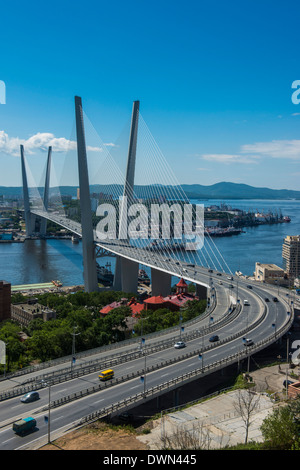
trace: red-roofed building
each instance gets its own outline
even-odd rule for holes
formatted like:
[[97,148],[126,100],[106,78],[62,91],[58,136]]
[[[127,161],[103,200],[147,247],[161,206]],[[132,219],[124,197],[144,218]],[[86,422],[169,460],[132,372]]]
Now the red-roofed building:
[[144,304],[138,303],[134,297],[130,300],[129,302],[127,298],[123,298],[119,301],[112,302],[112,303],[104,307],[100,310],[100,316],[103,317],[109,313],[110,311],[119,307],[126,306],[130,307],[132,312],[132,316],[136,317],[145,308]]
[[148,308],[152,310],[156,310],[165,307],[164,302],[165,304],[165,298],[160,295],[158,296],[154,296],[144,300],[145,309],[148,310]]
[[184,294],[188,293],[188,286],[186,282],[185,282],[182,277],[176,286],[176,293],[179,294]]
[[106,315],[112,310],[119,307],[123,306],[127,306],[131,308],[132,317],[138,318],[142,310],[152,310],[154,311],[162,308],[166,308],[172,311],[177,311],[181,309],[188,301],[199,300],[198,298],[188,292],[188,284],[181,278],[176,287],[176,293],[168,296],[164,297],[160,295],[150,297],[144,300],[143,303],[139,303],[134,297],[129,301],[125,298],[118,302],[114,302],[104,307],[100,311],[100,316],[104,317]]

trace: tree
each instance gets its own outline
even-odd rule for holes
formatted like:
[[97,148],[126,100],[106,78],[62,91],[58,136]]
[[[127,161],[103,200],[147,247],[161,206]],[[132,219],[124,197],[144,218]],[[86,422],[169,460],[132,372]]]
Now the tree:
[[21,330],[18,325],[10,321],[7,321],[1,325],[0,339],[6,344],[6,357],[7,355],[6,372],[10,371],[13,362],[17,362],[22,355],[25,351],[25,347],[23,343],[21,343],[19,334]]
[[248,389],[242,389],[238,391],[237,401],[234,403],[234,407],[241,417],[244,423],[246,433],[245,434],[245,445],[248,441],[249,430],[252,420],[252,416],[258,407],[259,403],[260,396],[251,390],[252,389],[246,388]]
[[292,406],[280,406],[275,408],[271,414],[265,418],[261,426],[261,430],[264,440],[264,442],[268,449],[285,450],[290,450],[299,448],[300,443],[299,432],[299,425],[295,417]]

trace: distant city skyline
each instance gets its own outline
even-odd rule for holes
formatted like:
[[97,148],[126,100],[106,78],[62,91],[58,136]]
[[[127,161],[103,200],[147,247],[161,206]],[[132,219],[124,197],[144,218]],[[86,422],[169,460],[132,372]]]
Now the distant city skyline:
[[[119,147],[125,161],[129,125],[133,100],[139,100],[142,117],[179,183],[209,185],[225,181],[275,189],[300,190],[300,104],[292,100],[294,82],[300,79],[298,60],[298,22],[300,7],[296,1],[280,2],[255,0],[241,3],[234,0],[225,3],[219,0],[212,4],[203,1],[177,2],[155,0],[149,4],[136,0],[125,3],[119,0],[109,3],[89,0],[83,5],[78,1],[61,3],[55,0],[44,10],[37,1],[7,3],[2,6],[0,83],[5,84],[5,104],[0,104],[0,186],[21,186],[19,147],[23,143],[36,184],[41,184],[48,146],[52,146],[57,173],[52,183],[76,185],[76,145],[74,109],[74,95],[81,96],[85,113],[93,125],[86,123],[88,155],[94,161],[93,184],[97,184],[97,166],[104,148],[113,153]],[[142,167],[137,173],[137,184],[150,184]],[[4,103],[2,88],[0,102]],[[147,156],[151,165],[151,152]]]

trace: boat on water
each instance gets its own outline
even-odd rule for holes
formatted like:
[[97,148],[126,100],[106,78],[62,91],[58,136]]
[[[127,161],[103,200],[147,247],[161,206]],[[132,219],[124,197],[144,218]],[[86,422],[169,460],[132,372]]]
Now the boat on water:
[[[149,244],[146,248],[146,250],[157,252],[155,251],[181,251],[181,250],[185,251],[187,248],[187,242],[183,241],[177,241],[173,239],[158,239],[160,240],[155,240]],[[191,248],[189,248],[189,251],[191,251]]]
[[283,218],[283,222],[286,222],[287,223],[291,221],[290,217],[288,216],[284,216]]
[[111,270],[111,263],[107,263],[105,266],[101,266],[97,264],[97,277],[99,282],[105,285],[112,285],[113,283],[114,275]]
[[216,227],[214,228],[206,228],[205,231],[205,236],[217,237],[226,236],[238,235],[242,233],[245,233],[242,229],[233,227],[222,228]]

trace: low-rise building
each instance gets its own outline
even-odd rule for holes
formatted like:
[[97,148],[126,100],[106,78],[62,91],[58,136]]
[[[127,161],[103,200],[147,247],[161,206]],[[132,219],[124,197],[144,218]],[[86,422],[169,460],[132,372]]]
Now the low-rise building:
[[255,280],[268,283],[280,285],[288,285],[288,280],[285,271],[281,268],[274,264],[269,263],[265,264],[257,262],[255,266],[255,270],[254,274]]
[[19,323],[24,326],[28,326],[31,321],[37,318],[41,318],[44,321],[48,321],[56,318],[56,313],[54,310],[44,306],[38,303],[33,303],[29,301],[28,303],[20,303],[11,305],[11,319]]

